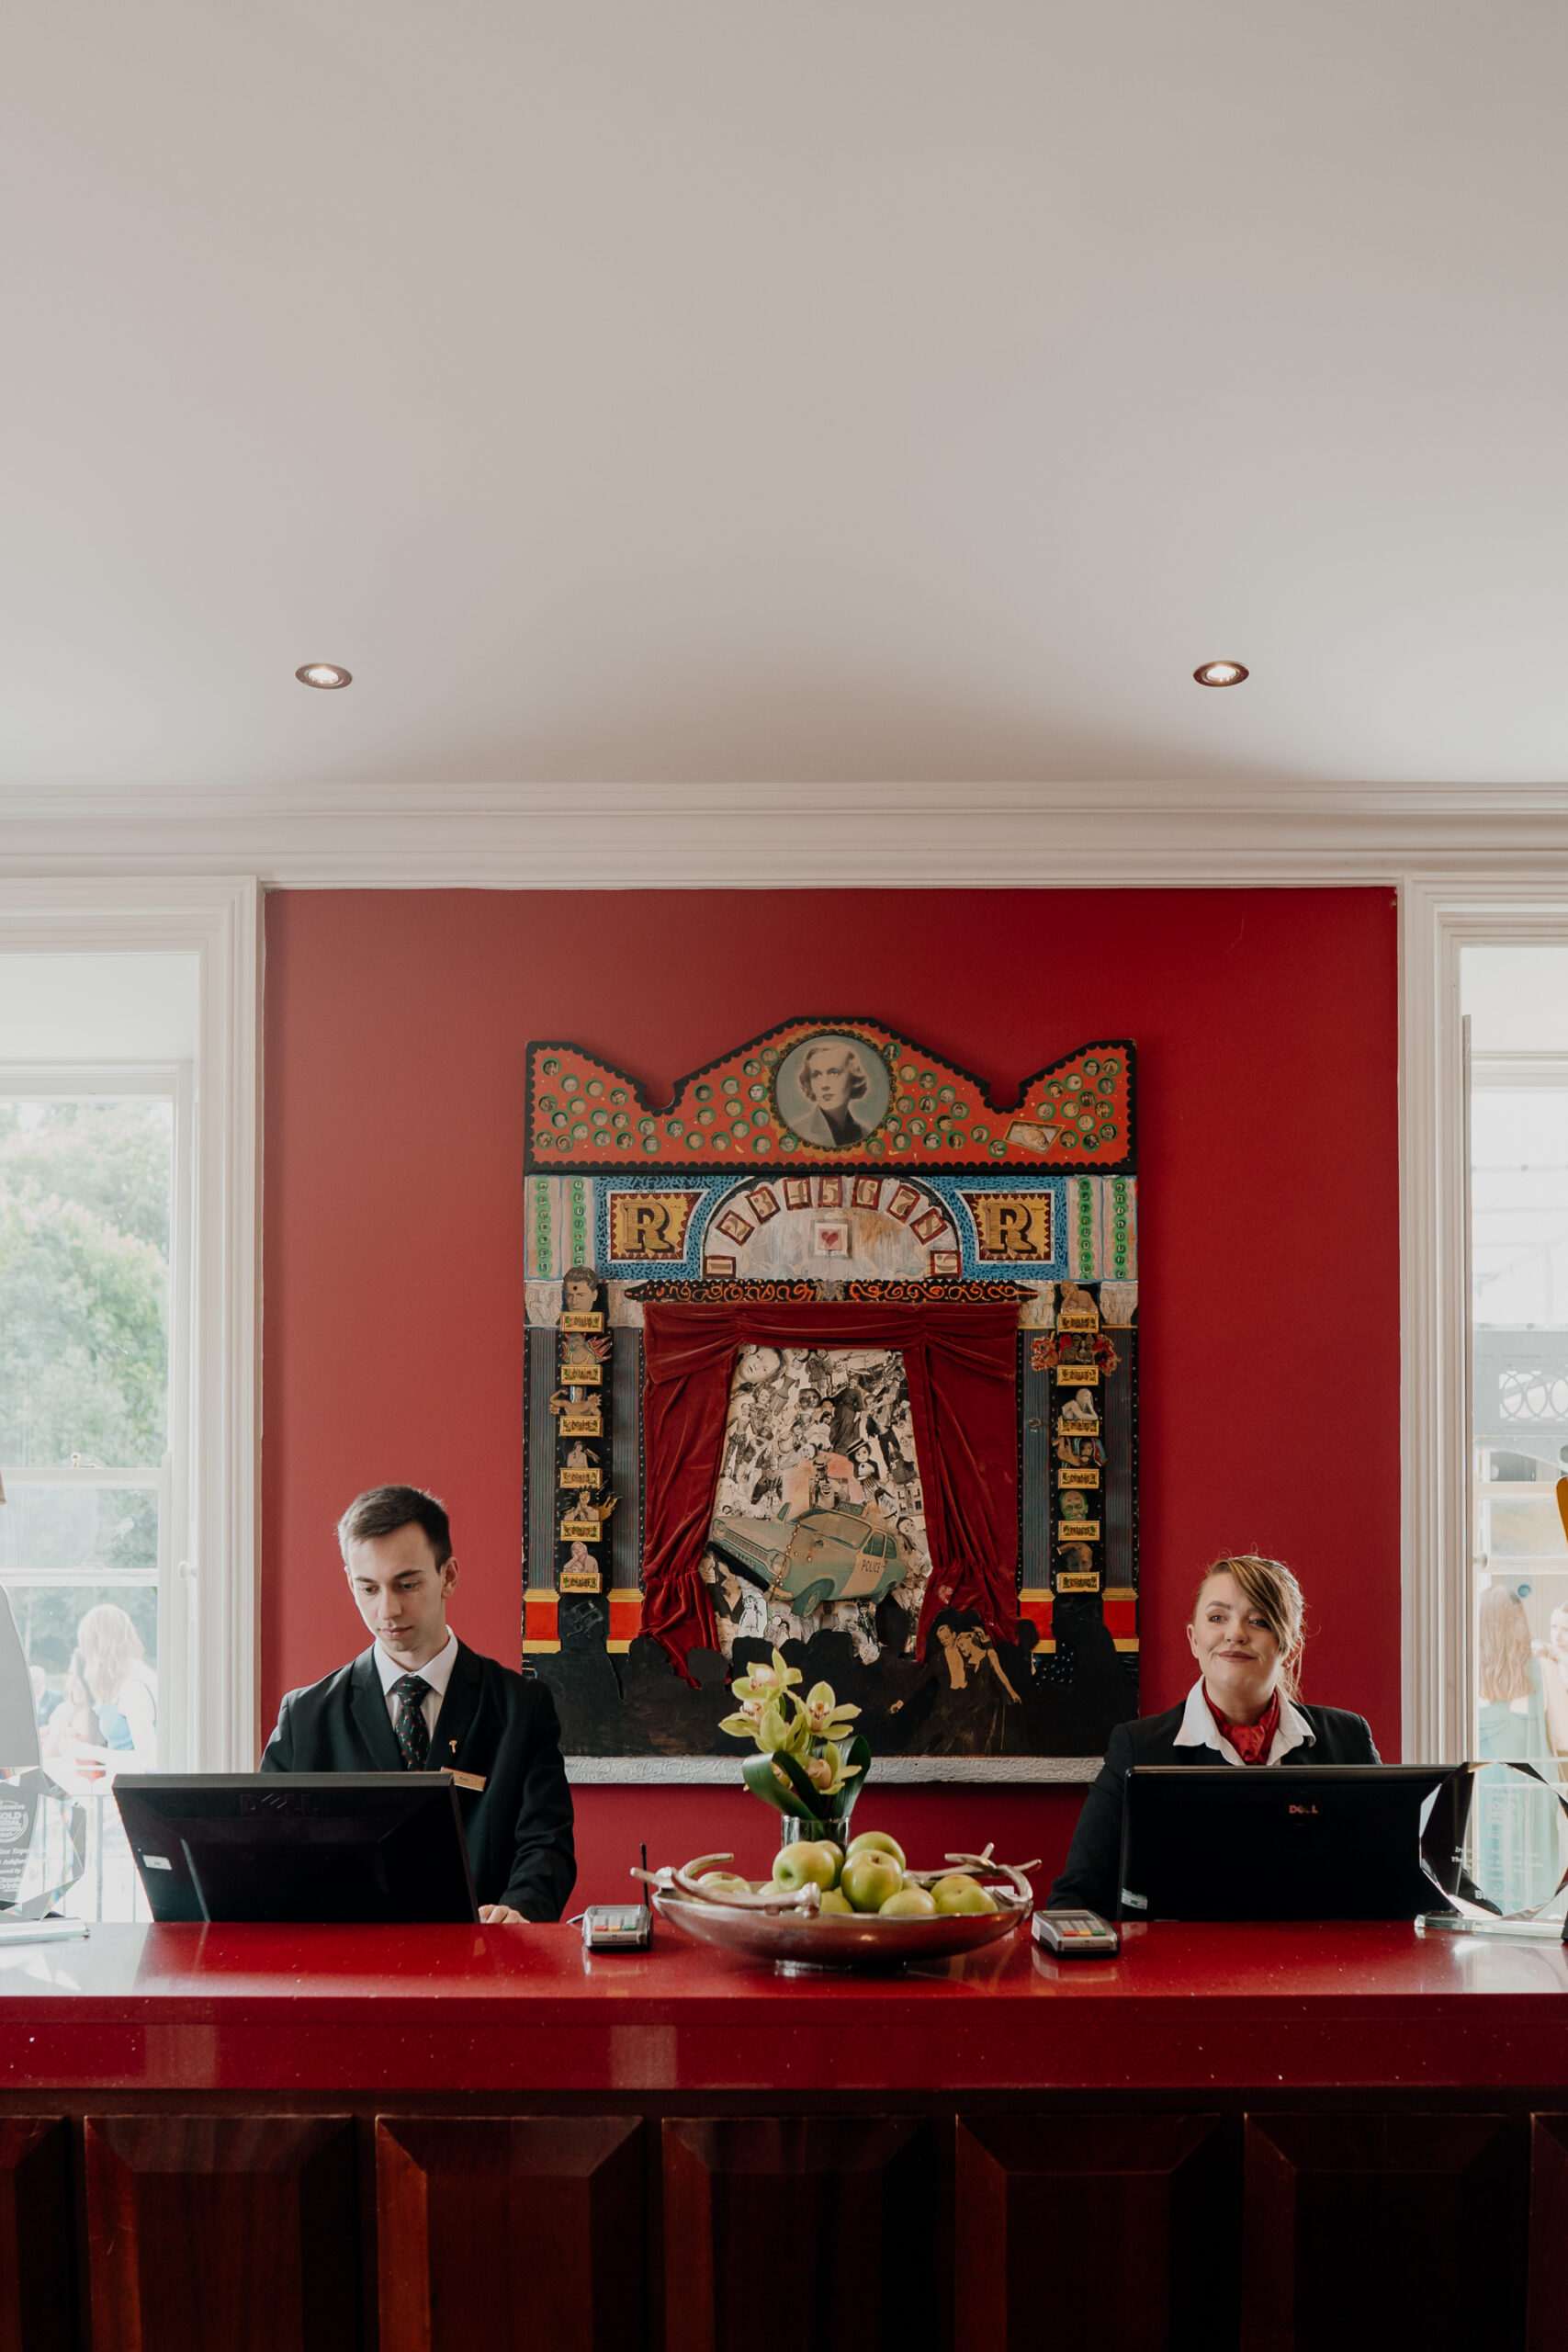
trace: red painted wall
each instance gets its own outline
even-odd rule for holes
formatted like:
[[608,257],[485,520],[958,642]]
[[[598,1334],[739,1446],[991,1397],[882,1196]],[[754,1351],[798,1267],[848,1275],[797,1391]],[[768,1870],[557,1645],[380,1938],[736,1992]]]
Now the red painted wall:
[[[1197,1569],[1218,1550],[1257,1546],[1292,1561],[1306,1587],[1314,1628],[1305,1692],[1367,1713],[1385,1757],[1399,1747],[1399,1534],[1395,908],[1387,890],[962,892],[274,893],[266,907],[263,1721],[270,1726],[280,1693],[337,1667],[362,1644],[332,1536],[337,1512],[363,1487],[397,1478],[430,1486],[452,1510],[462,1578],[454,1620],[469,1643],[513,1664],[520,1654],[523,1047],[531,1036],[577,1041],[659,1089],[742,1039],[798,1013],[874,1013],[1008,1092],[1018,1079],[1092,1035],[1130,1035],[1140,1049],[1141,1483],[1145,1711],[1171,1704],[1191,1674],[1182,1632]],[[580,1790],[581,1895],[619,1897],[639,1838],[660,1860],[733,1844],[760,1869],[773,1835],[751,1800],[715,1790]],[[1064,1853],[1079,1792],[908,1791],[867,1798],[863,1815],[935,1853],[994,1833],[1010,1857]]]

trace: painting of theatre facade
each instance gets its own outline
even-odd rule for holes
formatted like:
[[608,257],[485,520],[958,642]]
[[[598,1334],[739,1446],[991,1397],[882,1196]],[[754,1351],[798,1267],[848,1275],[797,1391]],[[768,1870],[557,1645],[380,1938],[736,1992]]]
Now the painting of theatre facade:
[[553,1688],[569,1755],[653,1760],[730,1756],[728,1681],[773,1648],[854,1703],[877,1757],[996,1777],[1101,1753],[1111,1726],[1137,1712],[1137,1223],[1134,1046],[1123,1039],[1082,1046],[1021,1081],[1000,1111],[971,1074],[869,1019],[791,1022],[680,1080],[668,1102],[650,1100],[637,1077],[575,1045],[536,1042],[526,1053],[524,1665]]

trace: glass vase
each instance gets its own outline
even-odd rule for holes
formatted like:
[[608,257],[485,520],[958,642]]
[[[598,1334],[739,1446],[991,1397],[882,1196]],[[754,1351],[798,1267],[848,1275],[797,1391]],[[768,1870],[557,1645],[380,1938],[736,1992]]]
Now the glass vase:
[[810,1819],[781,1813],[780,1819],[780,1849],[802,1840],[827,1840],[843,1848],[846,1834],[843,1823]]

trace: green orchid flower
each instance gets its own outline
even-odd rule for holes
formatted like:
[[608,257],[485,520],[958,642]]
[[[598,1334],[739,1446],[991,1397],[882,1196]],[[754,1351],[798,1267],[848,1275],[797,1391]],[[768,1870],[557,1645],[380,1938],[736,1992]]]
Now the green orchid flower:
[[820,1681],[811,1689],[801,1703],[812,1738],[836,1740],[841,1737],[861,1710],[855,1705],[838,1702],[831,1686]]
[[813,1785],[825,1796],[835,1796],[862,1768],[858,1765],[846,1765],[840,1747],[830,1740],[825,1744],[820,1753],[804,1762],[803,1768]]
[[772,1666],[753,1665],[746,1676],[732,1684],[734,1695],[743,1701],[759,1701],[764,1703],[783,1696],[804,1679],[800,1669],[788,1666],[781,1652],[775,1649],[773,1653]]
[[779,1703],[773,1702],[765,1708],[754,1734],[758,1748],[765,1753],[794,1752],[798,1745],[796,1724]]

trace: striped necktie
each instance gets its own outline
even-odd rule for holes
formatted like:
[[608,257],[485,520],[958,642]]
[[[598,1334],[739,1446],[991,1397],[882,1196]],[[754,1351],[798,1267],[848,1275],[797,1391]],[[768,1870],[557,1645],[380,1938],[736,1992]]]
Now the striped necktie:
[[407,1673],[390,1686],[390,1695],[398,1702],[394,1728],[404,1769],[420,1772],[426,1768],[430,1737],[422,1705],[431,1688],[419,1675]]

